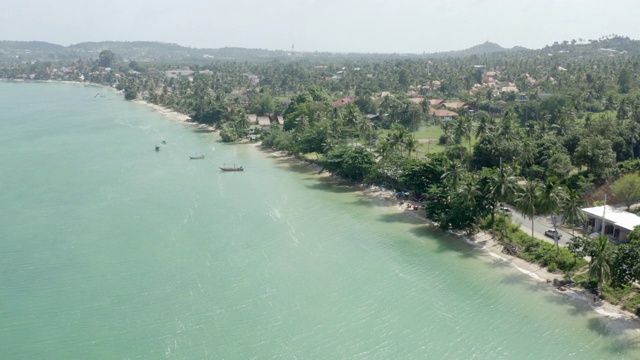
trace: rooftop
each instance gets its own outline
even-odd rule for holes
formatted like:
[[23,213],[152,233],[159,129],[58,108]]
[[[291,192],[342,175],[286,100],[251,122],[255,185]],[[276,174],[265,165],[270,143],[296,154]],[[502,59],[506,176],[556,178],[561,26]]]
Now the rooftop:
[[631,231],[636,226],[640,225],[640,217],[632,213],[625,211],[617,209],[613,207],[606,205],[608,206],[601,206],[581,209],[585,214],[593,216],[602,219],[604,214],[605,221],[612,223],[617,226]]

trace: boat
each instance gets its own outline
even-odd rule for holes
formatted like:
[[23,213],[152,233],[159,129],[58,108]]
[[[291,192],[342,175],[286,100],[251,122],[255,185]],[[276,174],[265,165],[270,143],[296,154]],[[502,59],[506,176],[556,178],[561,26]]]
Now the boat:
[[191,160],[192,159],[204,159],[204,155],[202,154],[203,155],[189,156]]
[[159,151],[160,150],[160,146],[156,145],[155,147],[155,151]]
[[222,167],[218,167],[223,171],[244,171],[244,168],[241,166],[237,167],[236,168],[235,163],[233,167],[228,167],[224,166]]

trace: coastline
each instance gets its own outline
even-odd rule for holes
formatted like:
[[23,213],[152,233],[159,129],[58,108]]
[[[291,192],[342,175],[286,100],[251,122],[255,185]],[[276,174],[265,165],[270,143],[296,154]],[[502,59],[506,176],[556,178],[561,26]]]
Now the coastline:
[[[496,261],[504,262],[520,272],[539,282],[547,284],[549,290],[582,302],[595,312],[610,319],[623,321],[616,327],[636,331],[640,335],[640,319],[634,314],[616,305],[600,300],[594,301],[593,295],[583,289],[574,287],[565,289],[554,286],[554,281],[561,280],[565,277],[561,274],[549,272],[546,268],[517,257],[503,253],[503,246],[489,232],[481,231],[475,234],[470,238],[461,233],[449,231],[449,232],[468,244],[485,253]],[[374,202],[378,205],[382,205],[408,216],[414,217],[427,226],[436,227],[436,224],[427,218],[424,212],[411,210],[407,206],[399,204],[391,192],[380,190],[373,186],[361,191],[363,196]]]
[[[520,272],[539,282],[546,283],[549,290],[562,294],[587,306],[594,312],[611,320],[609,326],[619,331],[634,331],[636,335],[640,335],[640,319],[632,313],[623,309],[619,306],[600,300],[594,301],[593,296],[583,289],[573,288],[562,290],[552,285],[554,280],[559,280],[564,277],[560,274],[552,273],[534,263],[530,263],[525,260],[502,252],[502,246],[489,232],[481,231],[469,238],[461,233],[449,232],[466,243],[485,253],[496,261],[504,262]],[[390,190],[381,190],[374,186],[366,188],[359,184],[348,183],[324,171],[321,166],[306,160],[297,158],[282,151],[266,149],[259,142],[251,144],[260,151],[268,152],[273,156],[290,165],[306,167],[319,177],[334,178],[336,185],[343,185],[352,186],[363,197],[379,206],[385,207],[390,211],[394,211],[410,218],[417,223],[432,227],[436,227],[435,223],[426,218],[426,214],[411,209],[405,205],[408,201],[403,204],[399,203]],[[190,122],[188,116],[164,107],[141,100],[133,100],[137,103],[150,108],[171,119],[211,131],[216,131],[213,127]]]
[[159,105],[153,104],[144,100],[137,99],[132,102],[148,107],[157,112],[170,119],[174,121],[180,122],[203,130],[213,132],[217,130],[212,126],[190,122],[191,118],[187,115]]
[[[481,231],[469,238],[461,233],[449,232],[476,249],[483,252],[495,261],[503,262],[520,272],[541,283],[547,284],[549,291],[553,291],[578,301],[587,306],[594,312],[611,320],[609,326],[619,331],[634,331],[634,335],[640,335],[640,319],[632,313],[623,309],[619,306],[600,300],[594,301],[593,296],[584,289],[576,288],[560,288],[553,285],[555,280],[562,280],[564,275],[550,272],[545,268],[525,260],[502,252],[503,247],[489,232]],[[400,213],[410,218],[413,222],[435,228],[436,224],[427,218],[424,212],[412,210],[407,204],[415,204],[409,200],[401,203],[396,199],[392,191],[380,189],[376,186],[366,187],[350,184],[363,197],[380,207],[384,207],[389,211]],[[319,173],[321,166],[295,157],[284,152],[266,149],[262,147],[259,142],[253,145],[260,151],[268,152],[276,158],[291,165],[308,167],[315,175],[320,177],[335,178],[336,185],[345,185],[345,182],[325,172]]]

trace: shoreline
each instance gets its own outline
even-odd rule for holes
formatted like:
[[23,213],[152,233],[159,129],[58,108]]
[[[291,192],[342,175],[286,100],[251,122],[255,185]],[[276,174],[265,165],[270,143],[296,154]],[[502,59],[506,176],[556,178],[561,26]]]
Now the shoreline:
[[[503,247],[489,232],[481,231],[469,238],[461,233],[450,231],[448,232],[479,251],[483,252],[495,261],[505,262],[511,267],[534,280],[548,285],[548,289],[578,301],[587,306],[596,313],[608,319],[616,322],[616,328],[624,330],[635,331],[636,335],[640,334],[640,319],[634,314],[618,306],[602,300],[593,301],[593,295],[578,287],[562,288],[554,286],[554,280],[561,280],[565,277],[561,274],[551,273],[545,268],[525,260],[502,252]],[[350,184],[360,195],[379,206],[411,218],[417,224],[422,224],[433,228],[437,226],[433,221],[429,220],[423,212],[414,210],[408,207],[407,203],[413,205],[413,201],[398,202],[392,191],[380,189],[374,185],[366,188],[359,184]],[[273,156],[291,165],[304,166],[313,171],[314,175],[321,177],[334,178],[336,185],[344,185],[348,183],[326,172],[318,173],[322,169],[319,165],[300,159],[281,151],[272,150],[262,147],[260,143],[254,144],[258,150],[269,153]]]
[[133,102],[147,107],[167,117],[172,120],[192,126],[196,127],[196,128],[212,132],[216,131],[215,127],[206,125],[193,122],[190,121],[191,118],[187,115],[168,108],[139,99],[135,99],[137,100],[132,100]]
[[[534,263],[530,263],[525,260],[502,252],[502,245],[487,232],[481,231],[469,238],[463,234],[450,231],[450,233],[491,257],[496,261],[506,262],[513,268],[537,281],[547,283],[550,290],[560,293],[575,300],[579,300],[593,311],[600,315],[623,323],[618,325],[622,328],[640,333],[640,319],[634,314],[623,309],[619,306],[603,301],[592,301],[592,295],[585,290],[577,288],[570,288],[563,291],[551,284],[556,279],[562,279],[563,275],[552,273]],[[374,186],[368,188],[339,179],[328,173],[323,171],[322,167],[307,160],[297,158],[284,152],[266,149],[259,142],[251,144],[261,151],[266,152],[292,165],[302,166],[314,171],[314,175],[320,177],[334,178],[336,184],[351,186],[359,192],[361,196],[381,206],[413,218],[414,222],[435,228],[436,224],[418,211],[410,209],[405,204],[399,204],[392,191],[379,189]],[[143,100],[133,100],[133,102],[148,107],[172,120],[213,132],[217,130],[213,127],[189,121],[189,116],[159,105],[153,104]],[[58,81],[49,80],[41,82],[49,82],[66,83],[90,86],[106,87],[115,91],[112,87],[97,84],[73,81]],[[413,204],[410,200],[405,202]]]
[[[548,285],[548,289],[583,303],[598,314],[614,320],[626,321],[625,328],[635,330],[640,334],[640,319],[634,314],[614,304],[601,300],[593,301],[593,295],[584,289],[575,287],[561,289],[554,285],[554,280],[564,280],[564,275],[550,272],[545,268],[515,256],[502,253],[503,246],[489,233],[485,231],[479,231],[470,238],[462,233],[447,231],[474,248],[484,252],[496,261],[504,262],[518,271],[537,281]],[[411,216],[419,219],[421,223],[433,228],[437,226],[434,222],[427,218],[425,213],[413,210],[398,203],[390,190],[382,191],[373,186],[367,189],[361,190],[363,196],[380,205],[380,202],[386,202],[385,206],[407,216]],[[414,204],[409,200],[404,202]]]

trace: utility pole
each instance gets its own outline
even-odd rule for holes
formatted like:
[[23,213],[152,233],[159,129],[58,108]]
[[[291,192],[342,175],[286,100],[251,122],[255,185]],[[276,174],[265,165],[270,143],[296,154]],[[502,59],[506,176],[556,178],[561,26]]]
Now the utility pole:
[[604,201],[603,212],[601,230],[601,236],[604,236],[605,222],[605,218],[606,208],[607,196],[605,192],[604,197]]

